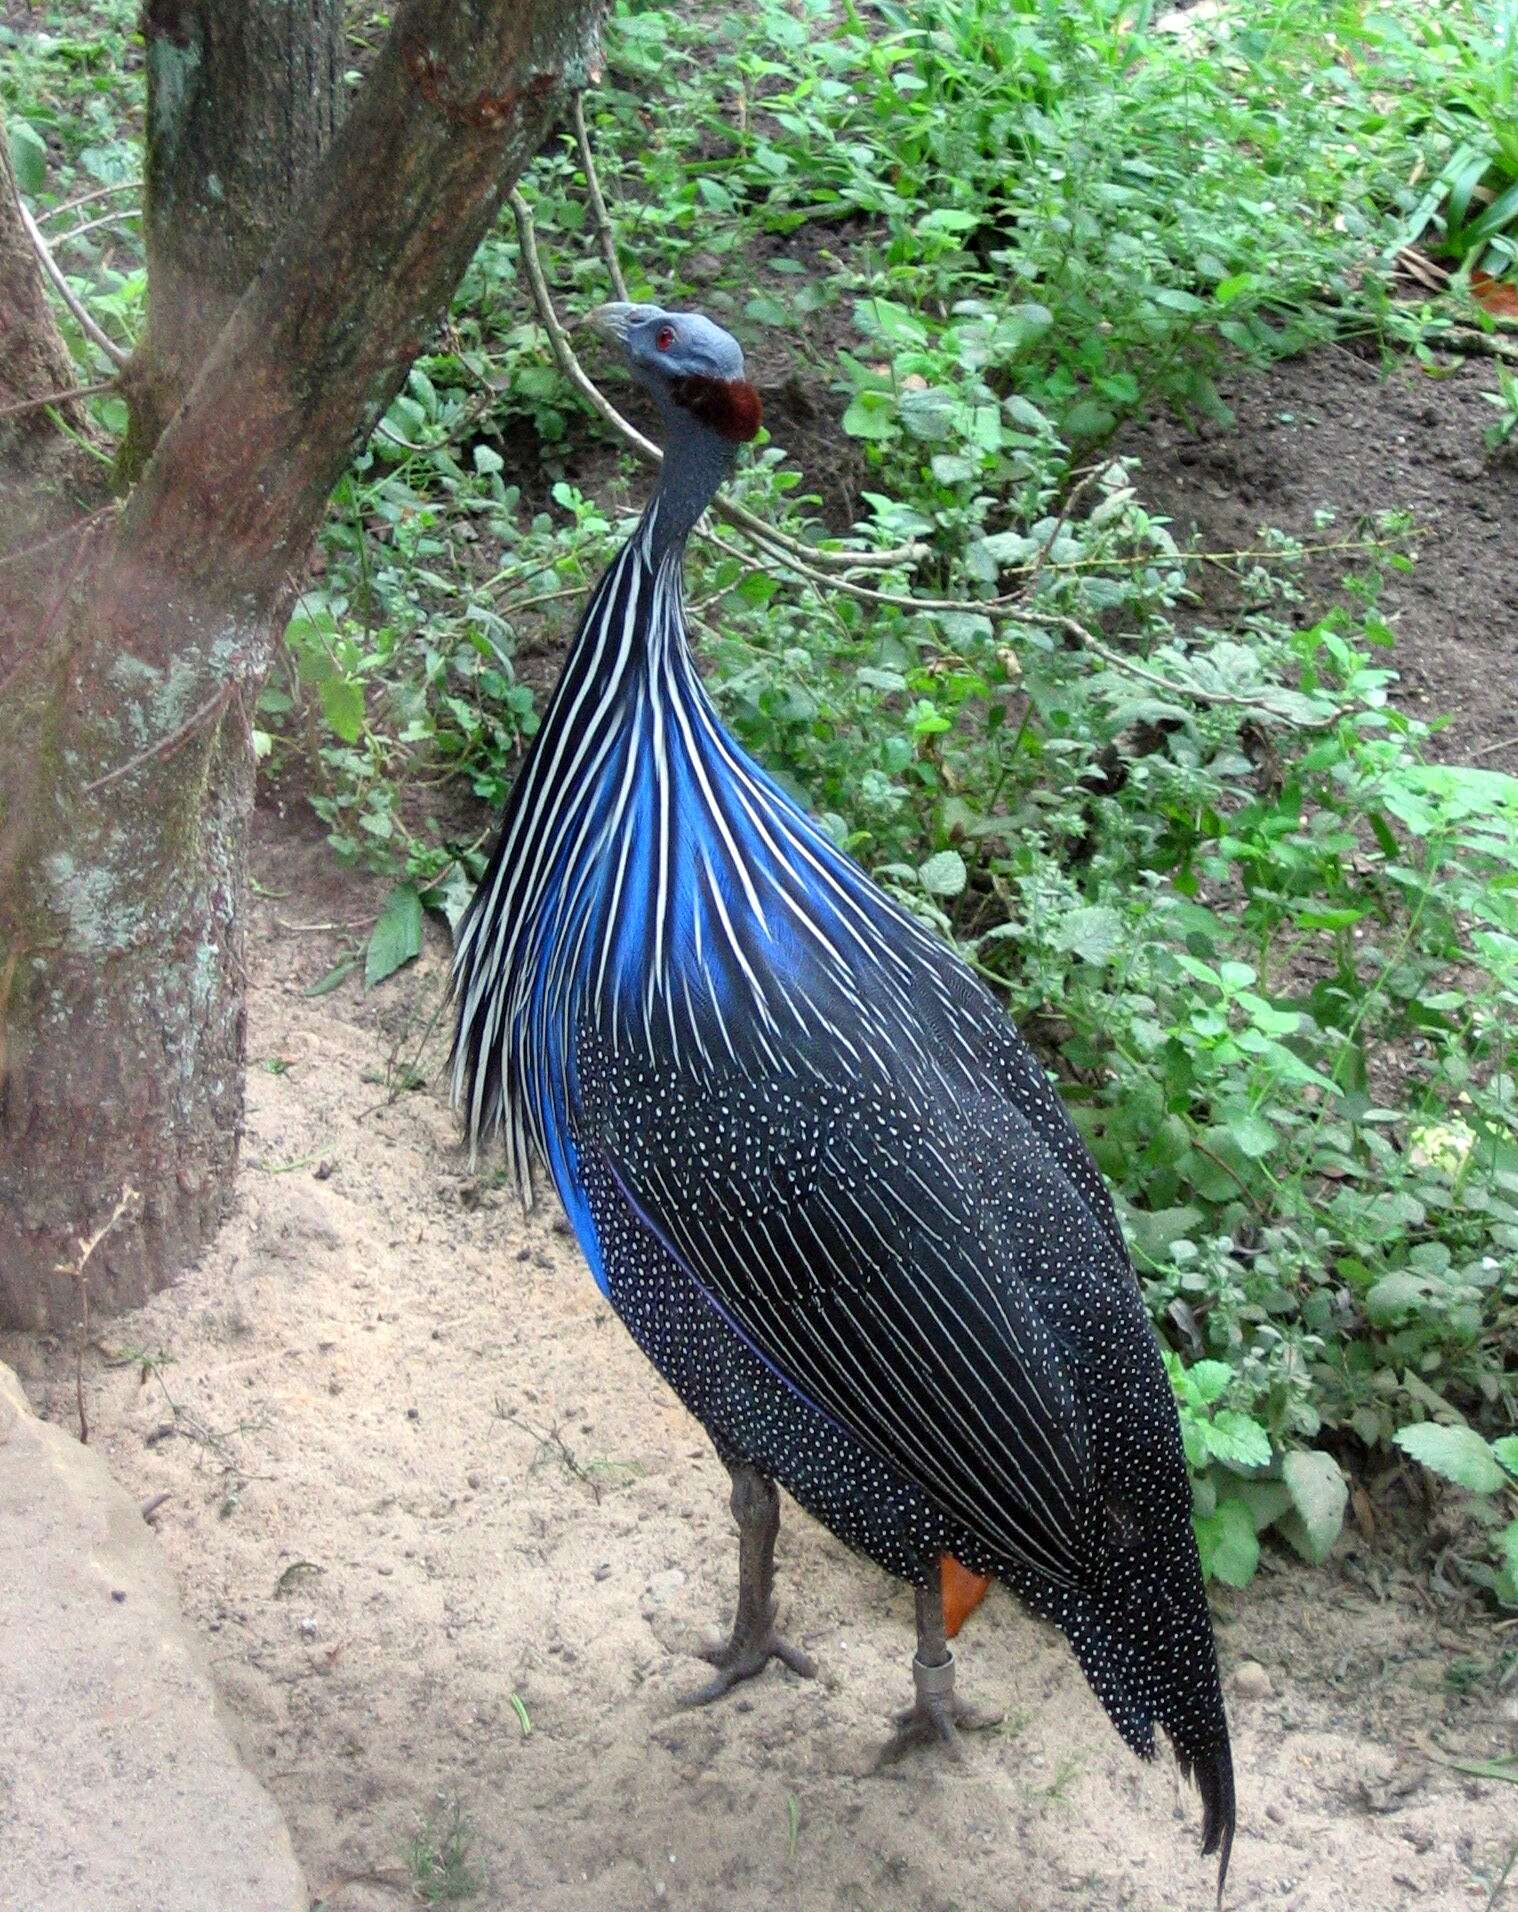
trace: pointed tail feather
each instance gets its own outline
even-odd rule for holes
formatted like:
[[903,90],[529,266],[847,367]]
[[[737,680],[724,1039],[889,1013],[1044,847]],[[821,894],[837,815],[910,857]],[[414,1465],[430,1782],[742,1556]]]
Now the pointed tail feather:
[[1218,1852],[1217,1905],[1221,1908],[1236,1822],[1236,1805],[1233,1769],[1229,1741],[1225,1738],[1194,1757],[1180,1756],[1182,1771],[1196,1783],[1204,1808],[1202,1852],[1206,1855]]

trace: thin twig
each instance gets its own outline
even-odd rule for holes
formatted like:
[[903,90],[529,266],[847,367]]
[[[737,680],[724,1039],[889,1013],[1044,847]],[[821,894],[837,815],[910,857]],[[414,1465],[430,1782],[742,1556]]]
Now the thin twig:
[[65,201],[43,212],[39,220],[44,223],[55,219],[68,212],[117,192],[138,190],[142,184],[141,180],[132,179],[104,185]]
[[87,796],[119,779],[144,764],[168,754],[175,748],[210,715],[218,713],[238,692],[236,679],[228,681],[189,718],[171,734],[83,787],[81,794]]
[[115,389],[118,382],[115,378],[26,399],[0,407],[0,419],[28,411],[101,394]]
[[[602,393],[581,366],[555,308],[543,272],[530,207],[515,188],[508,197],[517,222],[523,267],[552,351],[562,373],[598,415],[641,456],[654,465],[662,463],[663,452],[625,419]],[[710,508],[714,514],[749,535],[766,541],[782,552],[805,556],[817,566],[828,569],[885,568],[899,565],[923,554],[925,547],[915,543],[880,552],[833,552],[817,549],[787,535],[732,501],[718,497]]]
[[48,551],[49,545],[60,545],[66,537],[84,537],[84,533],[117,510],[115,502],[91,512],[87,518],[75,518],[74,524],[66,524],[60,532],[50,532],[32,545],[21,545],[20,551],[9,551],[0,558],[0,567],[9,564],[21,564],[22,558],[34,558],[39,551]]
[[1480,758],[1499,753],[1518,745],[1518,733],[1484,745],[1470,752],[1471,758]]
[[1153,671],[1103,644],[1087,627],[1066,614],[1004,608],[995,613],[1000,618],[1026,626],[1058,628],[1110,666],[1150,684],[1170,696],[1207,705],[1253,710],[1291,723],[1294,728],[1310,732],[1331,728],[1343,714],[1337,707],[1326,717],[1309,722],[1289,717],[1269,698],[1236,693],[1208,691],[1200,687],[1179,683]]
[[114,502],[98,508],[95,512],[34,543],[6,553],[0,557],[0,567],[19,562],[76,534],[82,537],[98,522],[117,511],[118,505]]
[[17,192],[15,202],[25,230],[43,269],[85,333],[118,368],[126,367],[130,355],[108,337],[78,299],[52,256],[45,238],[35,220]]
[[507,1424],[527,1433],[538,1442],[540,1454],[554,1454],[572,1477],[589,1487],[597,1504],[602,1500],[600,1486],[594,1477],[583,1465],[564,1440],[560,1432],[562,1421],[546,1431],[508,1409],[497,1395],[494,1405],[496,1416]]
[[[1269,699],[1181,684],[1149,669],[1103,644],[1086,626],[1067,614],[1029,608],[1024,603],[1002,598],[984,600],[913,597],[907,594],[875,591],[844,578],[827,578],[791,557],[784,562],[820,590],[842,592],[866,602],[914,612],[944,612],[977,614],[1036,628],[1057,628],[1109,665],[1150,684],[1169,695],[1201,704],[1256,710],[1280,719],[1284,713]],[[711,542],[727,554],[744,562],[744,554],[713,534],[707,534]],[[1310,724],[1289,720],[1302,730],[1328,728],[1339,718],[1338,713]]]
[[294,934],[348,932],[371,927],[379,919],[374,914],[347,922],[290,923],[276,916],[272,919],[277,929],[284,933]]
[[112,1214],[88,1239],[78,1241],[73,1262],[56,1264],[55,1273],[73,1279],[78,1285],[80,1308],[75,1354],[76,1400],[81,1445],[89,1445],[89,1429],[84,1398],[83,1357],[90,1338],[89,1293],[86,1268],[96,1248],[118,1223],[127,1209],[137,1198],[137,1191],[125,1183]]
[[498,605],[501,616],[518,615],[527,610],[553,602],[582,597],[584,593],[583,585],[578,584],[573,586]]
[[572,117],[597,237],[606,263],[613,291],[618,301],[627,302],[629,295],[616,252],[615,237],[599,181],[585,119],[582,92],[577,90],[572,96]]
[[141,217],[142,210],[139,206],[101,216],[87,222],[52,240],[53,246],[58,247],[68,244],[99,228],[121,224],[125,221]]

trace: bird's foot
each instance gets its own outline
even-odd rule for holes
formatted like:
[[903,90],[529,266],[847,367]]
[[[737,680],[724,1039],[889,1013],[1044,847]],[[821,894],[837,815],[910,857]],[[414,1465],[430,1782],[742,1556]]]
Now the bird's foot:
[[777,1631],[771,1618],[763,1627],[748,1628],[736,1627],[728,1642],[702,1650],[702,1656],[718,1669],[714,1677],[682,1700],[682,1706],[707,1705],[723,1697],[737,1685],[760,1674],[772,1659],[777,1659],[801,1677],[815,1678],[816,1668],[811,1658]]
[[896,1761],[918,1746],[938,1746],[955,1762],[963,1759],[960,1731],[982,1730],[999,1724],[1005,1716],[1001,1710],[978,1707],[960,1698],[954,1690],[954,1661],[952,1655],[940,1665],[926,1666],[914,1656],[913,1669],[916,1697],[913,1705],[894,1716],[896,1729],[879,1754],[877,1771]]

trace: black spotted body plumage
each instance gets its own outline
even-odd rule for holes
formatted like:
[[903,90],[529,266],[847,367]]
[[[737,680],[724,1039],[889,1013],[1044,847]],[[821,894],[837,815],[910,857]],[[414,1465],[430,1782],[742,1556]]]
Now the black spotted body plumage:
[[1209,1849],[1232,1834],[1233,1799],[1228,1740],[1174,1404],[1107,1189],[1048,1080],[987,991],[926,928],[884,895],[724,732],[692,666],[680,604],[680,549],[656,503],[593,597],[459,942],[456,1086],[477,1139],[500,1125],[520,1174],[545,1161],[599,1283],[643,1350],[727,1456],[757,1467],[848,1544],[921,1586],[944,1554],[1001,1579],[1065,1631],[1093,1688],[1128,1744],[1147,1755],[1159,1722],[1204,1788]]

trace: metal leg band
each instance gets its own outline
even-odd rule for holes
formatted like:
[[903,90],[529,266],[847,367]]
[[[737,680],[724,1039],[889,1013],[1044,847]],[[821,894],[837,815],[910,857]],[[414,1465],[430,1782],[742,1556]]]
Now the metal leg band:
[[915,1688],[919,1701],[925,1702],[937,1698],[943,1698],[952,1694],[954,1687],[954,1657],[951,1650],[946,1659],[939,1665],[927,1665],[919,1658],[914,1655],[912,1666]]

